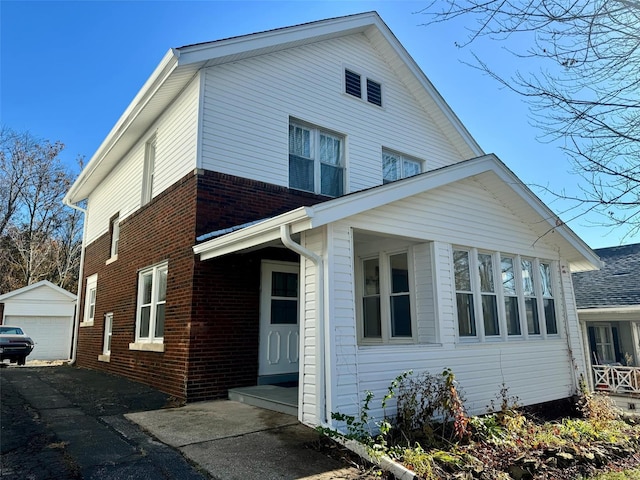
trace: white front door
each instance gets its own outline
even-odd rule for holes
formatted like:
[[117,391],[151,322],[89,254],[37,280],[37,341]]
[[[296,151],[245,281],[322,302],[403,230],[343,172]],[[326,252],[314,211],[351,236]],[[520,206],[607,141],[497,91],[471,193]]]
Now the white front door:
[[272,378],[287,380],[294,374],[298,373],[299,357],[299,311],[298,292],[299,264],[281,262],[263,261],[261,278],[260,320],[259,376],[279,376]]

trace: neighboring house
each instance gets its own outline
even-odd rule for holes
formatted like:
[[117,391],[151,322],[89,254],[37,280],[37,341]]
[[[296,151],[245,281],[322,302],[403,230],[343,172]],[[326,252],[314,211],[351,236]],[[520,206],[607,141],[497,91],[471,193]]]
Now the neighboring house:
[[0,304],[4,304],[0,318],[2,325],[20,326],[35,342],[35,347],[27,360],[69,360],[71,353],[74,314],[76,306],[76,295],[55,285],[48,281],[44,280],[28,286],[0,295]]
[[577,307],[584,340],[593,376],[589,376],[595,388],[625,394],[640,394],[640,243],[631,245],[603,248],[595,250],[603,262],[601,270],[572,274]]
[[599,258],[569,229],[495,156],[485,154],[377,14],[365,13],[170,50],[101,145],[64,199],[71,205],[87,200],[77,364],[137,379],[187,401],[225,397],[231,387],[298,381],[298,418],[307,425],[330,423],[330,412],[356,413],[367,389],[382,397],[391,380],[405,370],[440,372],[451,367],[462,385],[471,411],[483,410],[504,384],[526,404],[562,399],[576,392],[578,374],[587,372],[571,286],[571,271],[597,269]]

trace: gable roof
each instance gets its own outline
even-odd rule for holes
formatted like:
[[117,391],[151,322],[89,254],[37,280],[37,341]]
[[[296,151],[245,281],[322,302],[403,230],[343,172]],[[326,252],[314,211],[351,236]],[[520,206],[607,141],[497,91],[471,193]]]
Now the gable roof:
[[422,107],[430,113],[438,125],[464,157],[470,158],[484,153],[423,72],[375,11],[324,20],[211,42],[189,45],[169,50],[82,171],[64,198],[65,204],[75,204],[86,198],[106,176],[190,81],[200,69],[308,44],[358,33],[364,33],[397,74],[401,75],[406,84]]
[[0,296],[0,302],[8,300],[24,294],[41,287],[46,287],[51,289],[57,293],[64,296],[68,297],[70,300],[75,301],[77,297],[76,295],[46,280],[42,280],[42,281],[23,287],[19,289],[8,292]]
[[356,192],[308,207],[301,207],[269,219],[237,229],[221,232],[219,237],[204,242],[193,247],[194,253],[204,260],[264,244],[279,239],[281,225],[289,225],[293,234],[332,223],[363,212],[446,185],[470,178],[476,178],[519,218],[528,225],[536,235],[556,247],[563,258],[570,262],[572,271],[592,270],[599,267],[600,261],[597,255],[567,226],[502,162],[493,153],[430,171],[391,183]]
[[598,271],[576,273],[572,276],[577,307],[581,309],[590,309],[602,307],[636,306],[640,308],[640,243],[630,245],[602,248],[594,250],[603,261],[603,267]]

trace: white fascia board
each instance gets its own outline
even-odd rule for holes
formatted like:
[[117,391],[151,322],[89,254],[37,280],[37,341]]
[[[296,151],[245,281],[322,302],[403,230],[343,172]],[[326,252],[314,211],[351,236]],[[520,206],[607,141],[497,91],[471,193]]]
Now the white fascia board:
[[249,248],[266,243],[280,238],[280,226],[287,224],[292,225],[292,233],[296,233],[311,228],[311,218],[313,214],[308,207],[300,207],[296,209],[266,220],[262,222],[202,243],[193,247],[194,254],[199,255],[201,260],[213,258]]
[[563,239],[569,243],[583,260],[578,260],[575,258],[567,258],[571,264],[580,268],[571,271],[586,271],[590,269],[584,268],[584,259],[592,266],[592,269],[601,269],[602,263],[598,255],[569,227],[550,209],[525,185],[520,180],[510,169],[495,157],[502,167],[494,172],[529,205],[545,222],[548,226],[549,230],[553,230],[561,235]]
[[313,221],[314,227],[330,223],[415,195],[491,170],[495,164],[492,160],[493,156],[489,155],[457,163],[395,182],[358,192],[313,206],[314,217]]
[[629,306],[615,306],[607,307],[587,308],[577,309],[579,317],[582,317],[591,315],[612,314],[621,314],[636,313],[640,314],[640,305],[631,305]]
[[84,199],[85,195],[79,194],[87,181],[101,165],[108,154],[153,96],[164,83],[178,65],[179,53],[176,49],[170,49],[136,95],[80,174],[63,199],[64,204],[74,204]]
[[278,47],[285,48],[292,44],[312,43],[326,39],[362,31],[373,25],[380,25],[380,17],[374,12],[365,13],[330,19],[256,33],[206,43],[180,47],[180,65],[204,62],[214,62],[218,59],[240,55],[250,56],[265,51],[272,51]]
[[78,298],[76,295],[54,284],[47,280],[43,280],[36,283],[6,293],[0,296],[0,302],[22,294],[40,287],[47,287],[52,289],[57,292],[66,296],[71,300],[74,301]]

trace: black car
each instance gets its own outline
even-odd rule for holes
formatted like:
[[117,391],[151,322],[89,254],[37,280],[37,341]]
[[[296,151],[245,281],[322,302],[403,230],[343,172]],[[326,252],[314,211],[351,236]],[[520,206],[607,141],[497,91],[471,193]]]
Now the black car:
[[6,359],[11,362],[15,362],[19,365],[24,365],[26,361],[26,357],[31,353],[34,347],[34,342],[30,337],[24,334],[23,330],[19,327],[0,325],[0,363]]

